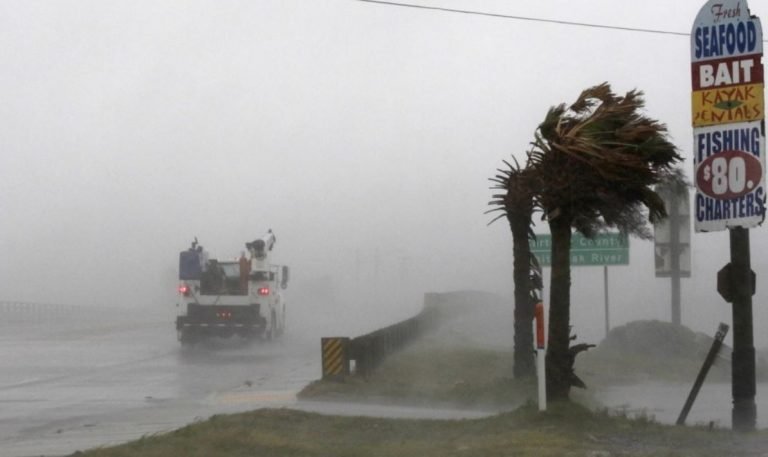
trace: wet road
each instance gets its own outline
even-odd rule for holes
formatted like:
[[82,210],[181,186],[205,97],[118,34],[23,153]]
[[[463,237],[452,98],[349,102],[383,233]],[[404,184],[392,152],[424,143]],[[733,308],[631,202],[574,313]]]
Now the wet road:
[[291,326],[280,341],[249,343],[238,341],[221,341],[192,348],[181,348],[176,340],[172,316],[145,315],[135,312],[81,310],[74,308],[52,317],[45,314],[17,316],[3,314],[0,307],[0,457],[59,456],[94,447],[121,443],[160,432],[172,430],[215,414],[241,412],[264,407],[288,407],[324,413],[416,418],[473,418],[492,414],[483,412],[296,401],[296,393],[320,375],[320,330]]
[[[19,457],[68,454],[78,450],[128,441],[150,434],[171,430],[218,413],[231,413],[265,407],[289,407],[328,413],[393,417],[472,418],[489,414],[475,411],[425,410],[416,408],[296,402],[295,393],[320,376],[319,335],[289,331],[280,342],[249,344],[238,342],[220,342],[191,349],[181,349],[176,341],[172,316],[140,316],[134,313],[83,311],[49,318],[0,319],[0,457]],[[691,386],[678,384],[645,383],[640,385],[601,389],[595,396],[607,407],[652,416],[664,423],[674,423]],[[688,424],[713,422],[722,427],[730,427],[730,385],[706,383],[689,416]],[[768,385],[762,384],[758,386],[758,426],[768,428]]]
[[37,455],[61,455],[96,446],[123,442],[161,431],[170,430],[215,414],[242,411],[268,406],[280,407],[295,404],[295,393],[320,375],[319,344],[314,338],[296,339],[287,334],[281,342],[248,344],[241,342],[221,342],[191,349],[181,349],[176,341],[172,320],[157,318],[138,318],[134,315],[121,314],[91,316],[86,313],[81,319],[43,320],[4,322],[0,327],[0,457],[17,457]]
[[[646,415],[662,423],[671,424],[675,423],[684,405],[693,383],[687,384],[652,382],[646,382],[641,384],[602,388],[594,396],[609,409],[624,411],[631,415]],[[686,420],[687,425],[706,424],[713,423],[716,427],[731,428],[731,420],[732,400],[730,383],[705,382]],[[757,428],[762,429],[768,428],[768,384],[762,383],[757,385],[756,399],[757,409]]]

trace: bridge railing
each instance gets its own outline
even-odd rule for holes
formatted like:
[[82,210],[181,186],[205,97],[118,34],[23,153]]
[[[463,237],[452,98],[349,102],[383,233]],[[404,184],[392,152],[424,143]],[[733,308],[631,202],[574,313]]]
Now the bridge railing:
[[33,324],[38,323],[58,321],[62,319],[67,319],[78,312],[82,308],[74,305],[54,304],[46,304],[16,301],[0,301],[0,325]]
[[42,303],[38,303],[19,301],[6,301],[0,301],[0,326],[39,325],[62,323],[73,323],[86,324],[116,321],[124,321],[134,319],[139,320],[151,314],[149,309],[134,309],[105,306],[81,305]]

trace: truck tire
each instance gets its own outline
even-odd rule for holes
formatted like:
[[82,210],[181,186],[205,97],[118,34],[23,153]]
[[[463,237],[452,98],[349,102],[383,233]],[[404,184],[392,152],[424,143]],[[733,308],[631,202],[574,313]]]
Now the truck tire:
[[276,316],[273,310],[270,315],[270,319],[269,324],[265,330],[265,341],[273,341],[276,335],[275,327],[276,323]]
[[192,333],[189,329],[184,329],[179,331],[179,340],[182,346],[182,347],[186,347],[194,345],[197,341],[196,337]]
[[284,335],[285,329],[285,324],[286,320],[285,315],[285,308],[283,308],[282,312],[282,316],[281,323],[282,323],[277,330],[277,337],[281,337]]

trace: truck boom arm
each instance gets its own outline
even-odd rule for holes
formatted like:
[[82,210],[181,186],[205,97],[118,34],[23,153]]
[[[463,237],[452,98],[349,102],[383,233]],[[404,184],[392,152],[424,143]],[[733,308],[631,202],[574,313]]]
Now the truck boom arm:
[[270,228],[266,235],[251,242],[245,244],[252,257],[261,260],[265,259],[270,251],[272,250],[276,241],[276,237]]

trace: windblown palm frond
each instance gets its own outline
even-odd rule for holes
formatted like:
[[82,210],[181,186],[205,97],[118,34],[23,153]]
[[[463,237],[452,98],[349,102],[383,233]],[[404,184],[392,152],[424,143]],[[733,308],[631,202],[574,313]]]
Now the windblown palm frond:
[[492,199],[488,204],[494,208],[487,210],[485,214],[496,212],[502,213],[490,220],[489,225],[499,219],[505,217],[509,219],[521,217],[530,220],[532,213],[537,209],[536,190],[532,185],[531,172],[521,167],[517,159],[513,157],[514,165],[507,161],[502,161],[507,165],[507,169],[497,169],[498,174],[488,180],[495,184],[490,188],[501,192],[492,195]]
[[[529,167],[535,168],[541,191],[540,202],[545,211],[566,214],[574,219],[575,228],[588,236],[602,225],[627,229],[629,222],[638,222],[637,218],[623,213],[637,214],[640,205],[648,210],[647,215],[651,222],[665,216],[664,205],[651,188],[670,172],[673,164],[681,160],[674,145],[668,139],[665,125],[641,113],[644,106],[643,92],[632,90],[621,96],[615,96],[607,82],[583,91],[574,103],[568,107],[559,105],[550,109],[536,132],[529,157]],[[634,233],[642,237],[647,236],[647,229],[640,226]],[[594,218],[603,219],[602,224],[587,221]]]

